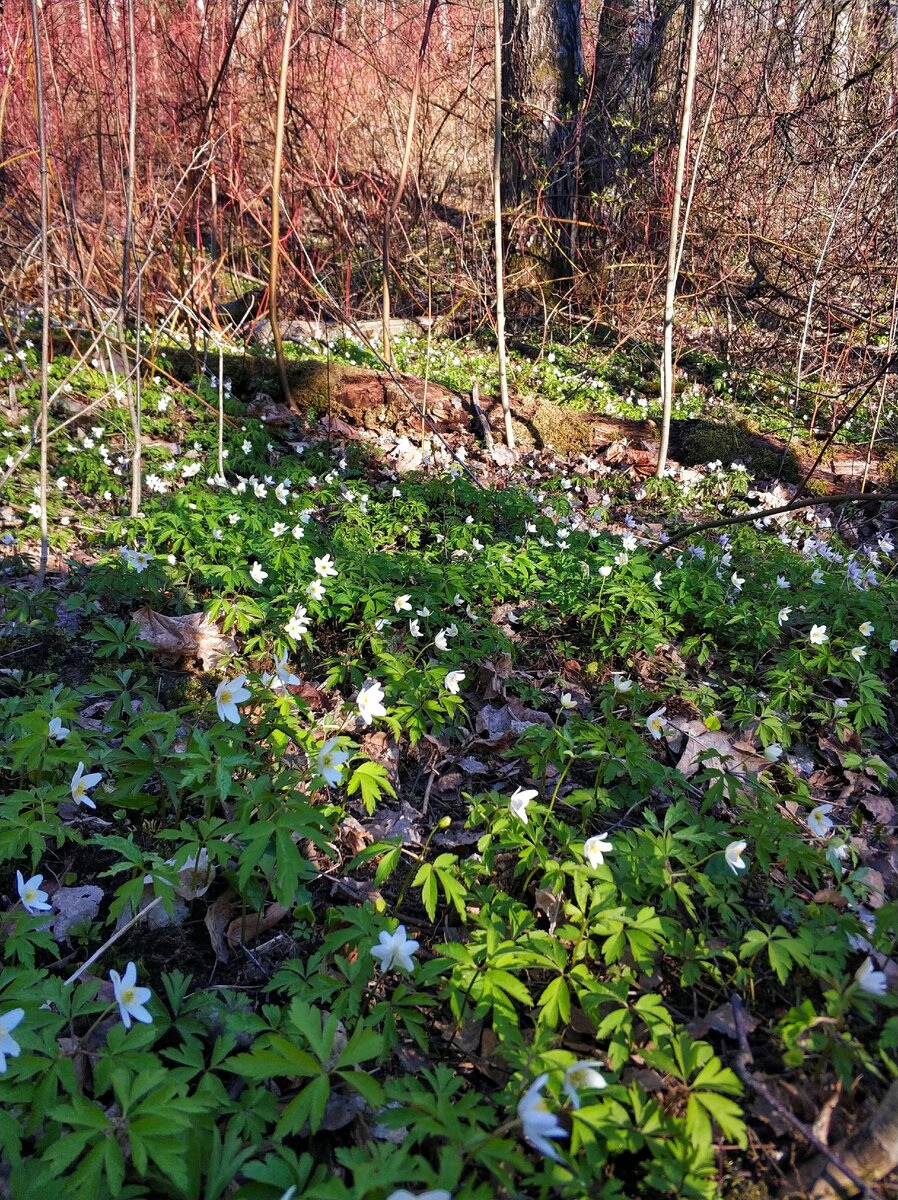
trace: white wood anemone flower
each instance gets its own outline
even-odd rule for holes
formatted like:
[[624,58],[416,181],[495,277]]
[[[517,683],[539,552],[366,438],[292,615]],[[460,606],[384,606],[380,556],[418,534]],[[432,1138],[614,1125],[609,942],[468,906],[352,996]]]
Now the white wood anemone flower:
[[398,967],[410,973],[414,971],[415,965],[413,956],[420,946],[418,941],[408,938],[404,924],[399,924],[394,932],[382,931],[379,936],[379,945],[372,947],[370,952],[373,958],[378,961],[380,972],[385,973]]
[[84,764],[79,762],[71,782],[71,793],[73,801],[78,804],[95,809],[96,805],[90,796],[89,791],[101,782],[103,777],[101,773],[96,772],[85,774]]
[[602,1064],[598,1062],[589,1060],[582,1060],[573,1064],[565,1070],[563,1088],[568,1097],[573,1108],[580,1109],[580,1099],[579,1092],[588,1089],[602,1090],[607,1086],[607,1082],[598,1069]]
[[116,1002],[118,1003],[121,1017],[126,1029],[130,1028],[133,1019],[145,1024],[152,1023],[153,1018],[145,1006],[152,994],[150,989],[137,986],[136,965],[129,961],[123,977],[115,970],[110,970],[110,978],[112,982]]
[[21,1051],[19,1044],[10,1034],[23,1019],[25,1014],[23,1009],[17,1007],[0,1016],[0,1074],[6,1071],[8,1057],[18,1057]]
[[747,864],[743,858],[743,854],[747,847],[747,842],[739,840],[731,842],[726,847],[724,852],[726,861],[735,874],[742,870],[747,870]]
[[614,850],[611,842],[606,840],[607,835],[599,834],[591,837],[584,843],[583,854],[592,869],[596,869],[604,863],[604,856]]
[[855,973],[855,979],[861,990],[871,995],[884,996],[888,988],[887,978],[884,972],[875,969],[871,958],[867,956]]
[[383,702],[385,695],[382,685],[377,680],[369,680],[360,689],[356,698],[356,702],[361,719],[365,725],[371,724],[375,717],[382,717],[387,715]]
[[43,880],[43,875],[34,875],[27,880],[23,878],[22,872],[17,870],[16,875],[18,896],[23,907],[30,915],[51,911],[52,906],[48,903],[48,893],[39,888]]
[[562,1162],[560,1155],[550,1139],[568,1138],[568,1132],[559,1121],[557,1115],[550,1110],[542,1091],[548,1079],[548,1072],[537,1077],[527,1090],[518,1105],[517,1114],[522,1126],[524,1138],[532,1147],[555,1162]]
[[525,789],[517,788],[510,798],[509,804],[510,812],[526,825],[528,823],[527,808],[529,804],[538,794],[537,789]]
[[233,680],[223,680],[216,689],[215,698],[219,718],[238,725],[241,720],[241,715],[237,706],[251,698],[251,691],[245,687],[246,675],[242,673]]

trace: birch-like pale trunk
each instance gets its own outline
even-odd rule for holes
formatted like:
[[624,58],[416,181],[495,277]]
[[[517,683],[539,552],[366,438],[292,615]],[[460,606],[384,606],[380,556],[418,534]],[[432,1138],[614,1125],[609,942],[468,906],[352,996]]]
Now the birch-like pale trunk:
[[494,142],[493,165],[493,213],[495,258],[496,314],[500,396],[504,419],[507,447],[513,450],[515,443],[508,389],[505,304],[504,297],[504,257],[502,219],[501,163],[502,157],[502,25],[499,8],[499,0],[493,0],[494,48]]
[[663,478],[668,453],[674,389],[673,368],[673,332],[676,288],[678,273],[680,238],[685,239],[685,227],[680,231],[680,218],[687,151],[692,122],[697,57],[702,5],[701,0],[692,0],[690,8],[690,37],[676,167],[670,219],[663,325],[663,350],[661,368],[662,425],[656,476]]
[[124,363],[124,383],[132,431],[132,448],[130,514],[132,519],[137,517],[141,506],[142,481],[141,384],[140,340],[141,305],[137,306],[137,336],[133,373],[130,367],[126,338],[126,322],[130,284],[130,271],[134,234],[134,200],[136,165],[137,88],[136,47],[134,20],[134,0],[127,0],[126,14],[129,93],[128,133],[128,160],[125,201],[125,225],[123,241],[121,293],[118,324],[120,350]]
[[278,315],[277,298],[279,275],[280,226],[280,194],[285,126],[287,84],[295,8],[294,0],[288,0],[280,68],[272,178],[270,267],[269,274],[269,315],[278,369],[284,401],[289,403],[290,389]]
[[413,137],[419,100],[422,71],[430,36],[431,27],[439,0],[429,0],[421,41],[415,67],[409,113],[400,172],[392,200],[385,216],[382,239],[382,351],[384,362],[389,366],[393,367],[393,358],[390,331],[391,308],[390,273],[390,241],[391,231],[405,188],[411,156]]
[[29,7],[34,59],[34,74],[40,174],[40,242],[42,297],[42,316],[40,382],[40,415],[39,420],[40,442],[39,492],[40,514],[40,558],[34,590],[39,590],[44,584],[48,562],[48,489],[49,393],[48,384],[50,305],[49,287],[50,271],[48,237],[49,213],[49,169],[46,138],[46,125],[38,0],[29,0]]

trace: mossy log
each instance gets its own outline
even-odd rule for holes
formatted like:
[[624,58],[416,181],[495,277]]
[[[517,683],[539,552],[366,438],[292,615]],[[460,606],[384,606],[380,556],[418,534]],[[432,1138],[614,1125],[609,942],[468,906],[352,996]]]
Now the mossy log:
[[[415,438],[422,434],[422,408],[437,432],[451,443],[479,441],[483,433],[468,397],[416,376],[401,376],[401,388],[387,372],[306,358],[286,363],[290,395],[288,411],[303,420],[317,422],[329,416],[371,434],[386,431]],[[659,428],[655,420],[625,420],[577,411],[542,398],[515,396],[512,403],[515,435],[520,448],[552,448],[562,456],[592,455],[613,466],[629,467],[645,477],[655,473]],[[762,478],[776,477],[785,450],[784,478],[796,482],[813,462],[810,454],[787,447],[785,441],[738,424],[719,424],[705,420],[679,420],[671,425],[671,458],[684,465],[742,459]],[[280,390],[275,359],[255,354],[224,354],[223,369],[236,397],[251,403],[262,393],[278,398]],[[815,476],[820,486],[841,491],[858,487],[863,474],[865,455],[853,446],[834,446]],[[203,369],[218,373],[218,356],[169,347],[159,355],[176,379],[187,381]],[[498,440],[503,423],[498,399],[482,396],[480,402]],[[875,455],[868,478],[874,484],[888,481],[889,463],[883,455]],[[71,352],[71,345],[57,345],[57,353]]]

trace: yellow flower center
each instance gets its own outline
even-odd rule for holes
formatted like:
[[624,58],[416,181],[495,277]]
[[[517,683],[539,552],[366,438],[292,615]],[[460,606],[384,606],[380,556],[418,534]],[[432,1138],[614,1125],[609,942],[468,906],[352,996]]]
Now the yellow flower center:
[[86,788],[83,782],[79,781],[76,785],[74,789],[74,795],[77,799],[83,797],[86,793]]
[[222,704],[231,704],[233,697],[233,693],[229,690],[226,689],[221,693],[220,700]]
[[122,1001],[127,1007],[135,1002],[135,993],[133,988],[127,988],[122,991],[121,996]]

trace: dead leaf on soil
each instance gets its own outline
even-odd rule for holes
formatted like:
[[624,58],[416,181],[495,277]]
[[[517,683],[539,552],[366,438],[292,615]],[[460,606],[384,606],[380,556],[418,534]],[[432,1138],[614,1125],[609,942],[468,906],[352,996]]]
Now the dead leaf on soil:
[[[735,1025],[731,1003],[724,1003],[704,1016],[688,1023],[686,1028],[690,1035],[696,1038],[705,1038],[709,1030],[713,1030],[733,1040],[738,1040],[738,1034]],[[750,1035],[758,1028],[759,1022],[744,1006],[742,1012],[742,1024],[746,1034]]]
[[98,914],[104,894],[101,888],[91,885],[86,885],[79,887],[60,887],[52,896],[53,906],[57,913],[52,929],[54,940],[60,942],[68,939],[70,931],[82,922],[93,920]]
[[142,638],[159,653],[179,658],[199,659],[205,671],[214,668],[223,656],[236,653],[237,647],[233,639],[222,634],[204,612],[175,617],[160,614],[144,606],[133,613],[132,620],[138,626]]
[[262,914],[253,913],[233,919],[228,926],[226,933],[227,943],[232,950],[236,950],[238,946],[250,944],[258,939],[261,934],[272,928],[288,915],[290,910],[276,903],[270,903]]
[[467,775],[480,775],[488,773],[488,767],[481,761],[473,757],[465,757],[458,761],[458,765]]
[[862,797],[861,802],[863,806],[877,822],[885,826],[895,825],[895,805],[884,796],[868,794]]
[[417,822],[421,814],[403,799],[397,809],[379,808],[375,819],[366,824],[367,832],[376,840],[401,838],[404,845],[419,846],[423,844],[423,833]]
[[[326,1103],[324,1114],[318,1127],[319,1131],[335,1131],[343,1128],[351,1123],[359,1113],[366,1108],[367,1103],[362,1096],[355,1092],[346,1093],[338,1091],[332,1091]],[[307,1124],[305,1130],[307,1135],[310,1128]]]
[[[688,779],[704,766],[725,771],[742,778],[749,773],[757,773],[769,764],[766,759],[752,751],[738,748],[723,731],[709,730],[701,720],[679,716],[672,716],[667,720],[668,725],[684,735],[687,740],[676,768]],[[708,756],[700,762],[701,755]]]
[[325,435],[338,437],[348,440],[359,440],[364,438],[364,433],[358,429],[350,425],[340,417],[331,414],[324,417],[320,424],[321,428]]
[[207,908],[204,920],[217,961],[224,963],[229,961],[230,955],[225,935],[238,902],[236,894],[230,889]]
[[557,923],[563,907],[564,897],[556,894],[547,889],[537,889],[535,895],[535,909],[545,914],[549,921],[549,933],[554,934]]
[[374,840],[373,835],[357,820],[351,816],[347,816],[340,824],[338,830],[338,842],[348,852],[351,857],[359,853]]
[[506,683],[512,672],[512,658],[510,654],[504,653],[497,656],[495,661],[487,660],[482,663],[479,669],[477,679],[477,687],[484,699],[489,700],[506,699]]
[[479,711],[475,719],[475,728],[478,733],[485,734],[487,742],[497,742],[509,735],[519,735],[534,725],[538,724],[552,726],[551,718],[546,714],[529,709],[515,701],[511,702],[498,708],[488,704]]

